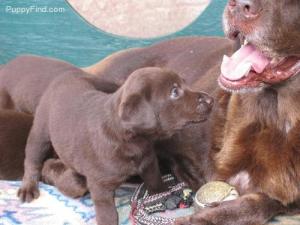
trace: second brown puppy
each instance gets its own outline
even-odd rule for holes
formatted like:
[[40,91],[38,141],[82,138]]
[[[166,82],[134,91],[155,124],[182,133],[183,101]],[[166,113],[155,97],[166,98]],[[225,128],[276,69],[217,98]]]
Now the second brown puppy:
[[33,117],[30,115],[10,110],[0,110],[0,180],[14,180],[21,179],[23,175],[24,168],[23,163],[25,156],[25,150],[24,152],[26,142],[30,129],[32,125]]
[[88,188],[95,206],[98,225],[114,225],[118,224],[117,212],[114,205],[114,190],[131,175],[137,174],[141,176],[151,193],[160,191],[164,188],[162,184],[161,176],[153,146],[154,141],[163,138],[169,137],[189,123],[202,121],[207,119],[213,104],[213,99],[204,93],[194,92],[189,89],[178,75],[170,71],[157,68],[145,68],[133,72],[123,86],[113,94],[106,94],[96,90],[89,78],[82,76],[81,72],[63,75],[52,82],[42,98],[36,112],[34,123],[29,136],[26,148],[25,171],[23,182],[18,194],[21,200],[29,202],[38,197],[38,183],[44,158],[51,143],[59,157],[65,165],[86,178]]

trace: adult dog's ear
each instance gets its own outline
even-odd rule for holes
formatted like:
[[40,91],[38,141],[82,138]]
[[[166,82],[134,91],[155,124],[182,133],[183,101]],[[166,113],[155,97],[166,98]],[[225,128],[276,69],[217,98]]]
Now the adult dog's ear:
[[149,102],[143,94],[143,92],[136,93],[123,93],[119,107],[119,116],[121,120],[121,124],[124,129],[134,135],[137,134],[142,134],[148,133],[155,129],[157,125],[157,120],[153,109]]

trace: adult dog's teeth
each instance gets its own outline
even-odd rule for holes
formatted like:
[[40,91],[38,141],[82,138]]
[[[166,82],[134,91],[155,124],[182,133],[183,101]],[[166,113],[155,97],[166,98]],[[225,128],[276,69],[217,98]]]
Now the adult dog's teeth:
[[224,55],[223,58],[223,63],[226,64],[230,61],[230,58],[226,55]]
[[249,43],[246,38],[244,41],[244,44],[242,45],[247,45]]
[[277,66],[281,65],[282,61],[283,63],[285,59],[284,57],[276,57],[278,58],[273,58],[270,63],[271,68],[277,67]]

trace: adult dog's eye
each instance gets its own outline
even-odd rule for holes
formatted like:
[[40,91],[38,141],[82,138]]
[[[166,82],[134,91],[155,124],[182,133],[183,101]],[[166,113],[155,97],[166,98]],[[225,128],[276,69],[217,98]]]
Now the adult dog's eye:
[[171,91],[170,97],[173,99],[178,99],[180,94],[179,92],[179,88],[177,87],[173,87]]

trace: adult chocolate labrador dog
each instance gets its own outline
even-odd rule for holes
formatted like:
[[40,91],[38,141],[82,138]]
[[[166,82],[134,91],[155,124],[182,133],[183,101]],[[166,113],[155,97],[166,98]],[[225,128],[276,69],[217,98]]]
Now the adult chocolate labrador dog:
[[36,111],[33,126],[29,135],[26,147],[25,170],[22,186],[19,190],[18,195],[22,201],[30,202],[39,195],[38,184],[42,169],[44,159],[48,154],[50,144],[52,144],[61,161],[69,168],[85,178],[95,206],[96,212],[97,224],[106,225],[118,224],[117,212],[114,206],[114,190],[130,176],[138,174],[144,181],[150,193],[156,193],[164,190],[157,159],[153,146],[154,141],[165,138],[169,138],[188,124],[193,123],[198,123],[207,119],[211,111],[213,99],[205,93],[192,91],[178,75],[168,70],[154,67],[138,69],[133,72],[119,90],[112,94],[108,94],[97,90],[90,76],[82,76],[83,71],[79,69],[66,74],[54,80],[43,95]]
[[219,123],[214,127],[225,127],[222,133],[214,136],[212,155],[215,167],[215,179],[226,181],[237,187],[242,197],[235,201],[224,203],[213,209],[205,210],[189,218],[179,220],[177,224],[263,224],[270,218],[278,213],[297,209],[300,195],[299,182],[300,177],[299,144],[299,114],[300,54],[300,2],[296,0],[282,0],[278,1],[262,0],[245,1],[241,0],[230,0],[224,12],[224,27],[226,35],[231,38],[239,38],[244,41],[244,45],[230,58],[225,56],[221,67],[222,73],[218,79],[220,86],[234,94],[221,97],[222,106],[219,110],[227,113],[215,115]]

